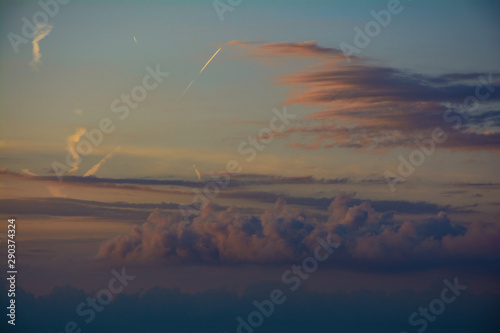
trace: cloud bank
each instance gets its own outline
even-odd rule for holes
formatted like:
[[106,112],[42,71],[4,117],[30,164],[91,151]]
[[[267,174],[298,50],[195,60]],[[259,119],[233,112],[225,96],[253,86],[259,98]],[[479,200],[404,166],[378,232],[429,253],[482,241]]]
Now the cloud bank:
[[263,264],[296,262],[307,255],[311,255],[317,243],[317,237],[328,237],[343,244],[336,252],[335,264],[361,264],[366,267],[370,265],[389,267],[426,266],[457,261],[499,262],[500,256],[500,220],[489,224],[478,221],[468,225],[453,223],[443,211],[431,218],[418,221],[395,221],[390,213],[377,214],[368,201],[349,207],[349,196],[337,196],[331,204],[329,218],[320,221],[304,212],[289,209],[281,198],[272,209],[268,209],[260,217],[240,215],[232,208],[216,213],[211,206],[204,206],[201,214],[188,224],[181,216],[155,210],[144,224],[133,226],[129,234],[121,234],[103,243],[98,252],[98,258],[108,258],[119,261],[156,261],[166,263],[208,263],[217,264],[250,263]]

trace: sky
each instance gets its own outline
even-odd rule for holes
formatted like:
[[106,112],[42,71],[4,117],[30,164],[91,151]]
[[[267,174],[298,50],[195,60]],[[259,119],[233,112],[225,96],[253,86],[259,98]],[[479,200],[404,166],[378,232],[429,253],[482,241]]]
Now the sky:
[[[400,332],[497,332],[499,327],[500,179],[498,174],[500,142],[500,4],[495,1],[394,1],[262,1],[258,0],[138,1],[2,1],[0,7],[0,214],[5,227],[0,234],[2,253],[7,253],[7,220],[15,217],[18,266],[16,326],[3,321],[2,331],[86,332],[275,332],[279,331]],[[281,298],[275,293],[273,309],[263,307],[276,289],[284,292]],[[453,291],[457,301],[445,302],[443,287]],[[416,312],[428,305],[435,319]],[[444,311],[433,311],[431,304],[446,304]],[[123,282],[120,292],[113,284],[110,279]],[[84,303],[97,298],[96,308]],[[467,285],[461,292],[455,285]]]

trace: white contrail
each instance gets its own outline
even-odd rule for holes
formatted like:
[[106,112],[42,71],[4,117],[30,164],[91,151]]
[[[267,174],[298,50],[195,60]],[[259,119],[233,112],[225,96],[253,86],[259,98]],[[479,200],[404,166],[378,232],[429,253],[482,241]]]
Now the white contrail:
[[119,146],[116,148],[102,159],[102,160],[92,167],[90,170],[85,173],[83,177],[86,177],[94,175],[98,170],[102,164],[103,164],[113,156],[121,147]]
[[37,65],[40,63],[41,55],[40,51],[39,42],[48,35],[51,31],[53,27],[50,25],[37,25],[36,35],[33,40],[32,42],[33,46],[33,59],[30,63],[30,64],[33,69],[37,69]]
[[137,41],[135,36],[133,36],[133,38],[135,42],[136,46],[137,45]]
[[36,176],[38,175],[32,172],[28,170],[30,169],[24,169],[20,171],[22,171],[22,172],[30,176]]
[[197,175],[199,181],[200,179],[201,181],[201,175],[199,171],[197,170],[196,165],[193,164],[193,167]]
[[68,152],[72,155],[73,159],[74,166],[73,167],[69,172],[69,173],[73,173],[77,171],[79,169],[79,165],[81,157],[79,155],[76,151],[75,148],[76,144],[79,142],[81,137],[85,134],[86,130],[85,128],[79,127],[76,130],[75,134],[71,135],[67,138]]
[[179,99],[183,99],[182,98],[184,95],[188,90],[194,82],[196,80],[192,80],[180,96]]
[[201,70],[199,74],[201,74],[203,71],[213,59],[221,49],[220,47],[215,53],[208,61],[205,65]]

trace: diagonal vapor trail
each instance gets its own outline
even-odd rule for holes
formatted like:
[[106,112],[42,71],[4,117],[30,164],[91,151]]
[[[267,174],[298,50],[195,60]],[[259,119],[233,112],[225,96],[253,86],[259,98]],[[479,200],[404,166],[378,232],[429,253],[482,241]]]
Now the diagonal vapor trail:
[[183,99],[182,98],[184,95],[188,90],[194,82],[196,80],[192,80],[180,96],[179,99]]
[[203,68],[201,70],[199,74],[201,74],[203,71],[213,59],[218,53],[221,49],[220,47],[214,54],[207,62]]

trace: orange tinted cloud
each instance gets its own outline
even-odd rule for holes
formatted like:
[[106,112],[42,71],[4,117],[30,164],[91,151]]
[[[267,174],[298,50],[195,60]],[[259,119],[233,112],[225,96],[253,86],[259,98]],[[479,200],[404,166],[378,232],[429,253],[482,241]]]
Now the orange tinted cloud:
[[[416,138],[428,137],[435,128],[448,128],[448,138],[441,146],[456,149],[483,149],[498,150],[500,146],[500,83],[492,80],[489,87],[483,87],[483,93],[489,91],[487,103],[496,103],[464,117],[457,128],[451,128],[455,125],[455,120],[444,120],[443,116],[447,109],[446,104],[458,105],[477,91],[479,73],[466,74],[456,73],[438,76],[430,76],[408,72],[393,68],[369,65],[366,60],[358,58],[348,66],[342,60],[342,53],[337,49],[318,46],[316,42],[291,43],[287,42],[262,44],[257,42],[233,41],[227,45],[236,45],[247,51],[251,57],[266,59],[273,57],[287,58],[294,57],[317,60],[321,62],[303,68],[298,72],[279,77],[277,83],[292,88],[283,103],[303,105],[315,110],[304,117],[298,125],[290,128],[277,137],[291,137],[294,142],[290,146],[305,149],[315,149],[336,147],[389,149],[403,146],[412,147]],[[449,116],[459,117],[459,113],[453,112]]]

